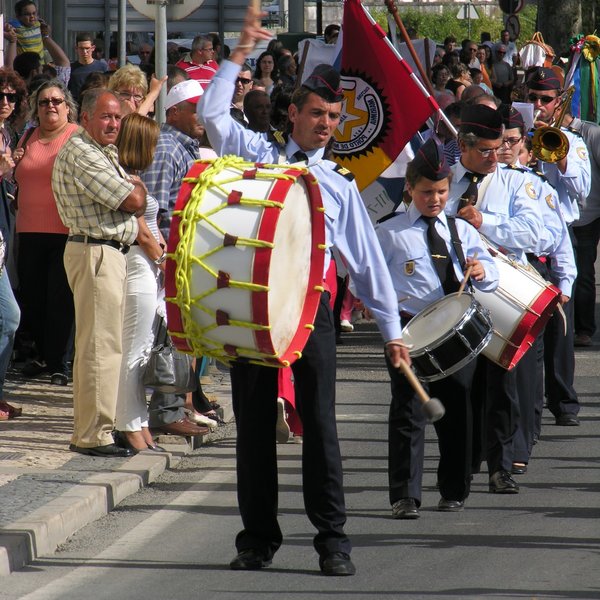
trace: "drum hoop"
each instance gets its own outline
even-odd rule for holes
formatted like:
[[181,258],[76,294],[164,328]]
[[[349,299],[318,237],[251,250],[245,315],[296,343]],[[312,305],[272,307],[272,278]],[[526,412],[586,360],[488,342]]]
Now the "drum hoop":
[[[296,167],[270,173],[257,173],[258,167],[281,169],[281,165],[253,164],[238,157],[228,156],[220,159],[196,161],[184,179],[176,202],[171,225],[167,256],[165,286],[169,332],[176,347],[183,352],[214,357],[225,362],[244,357],[259,364],[285,367],[301,356],[301,352],[311,332],[323,289],[322,284],[326,245],[324,210],[317,180],[307,169]],[[180,248],[182,238],[195,233],[196,221],[205,217],[194,210],[204,196],[203,192],[195,193],[199,186],[226,168],[240,171],[241,179],[265,176],[276,180],[267,199],[259,200],[241,198],[241,202],[264,205],[264,209],[259,226],[258,240],[252,240],[257,247],[252,276],[261,280],[236,284],[251,291],[253,323],[231,322],[232,325],[245,326],[253,330],[258,349],[233,347],[210,340],[210,347],[204,344],[206,330],[195,323],[191,317],[191,307],[199,299],[191,298],[191,260],[183,261],[181,255],[187,251]],[[269,335],[267,294],[268,270],[263,267],[269,264],[276,224],[288,191],[300,176],[304,179],[310,205],[312,237],[311,258],[306,297],[300,317],[300,326],[283,356],[276,356]],[[195,305],[200,309],[211,313],[206,307]],[[269,240],[259,237],[268,233]]]
[[541,332],[560,301],[560,289],[550,283],[537,297],[531,305],[531,311],[526,311],[511,333],[509,339],[510,343],[506,343],[498,360],[499,364],[508,370],[512,369],[529,348],[531,344]]

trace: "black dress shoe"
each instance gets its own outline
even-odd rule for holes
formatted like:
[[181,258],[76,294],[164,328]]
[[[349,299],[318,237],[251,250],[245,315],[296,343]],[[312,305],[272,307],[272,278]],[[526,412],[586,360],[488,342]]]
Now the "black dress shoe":
[[403,498],[392,505],[392,517],[395,519],[418,519],[420,516],[416,501],[414,498]]
[[556,426],[579,426],[580,422],[578,418],[574,415],[566,414],[561,414],[556,417]]
[[464,506],[464,501],[453,500],[449,500],[444,498],[441,498],[438,504],[438,511],[447,512],[458,512],[463,510]]
[[355,574],[356,569],[348,554],[341,552],[334,552],[320,558],[319,564],[322,574],[329,576],[351,576]]
[[89,448],[78,447],[71,443],[69,447],[71,451],[80,453],[86,455],[100,457],[130,457],[134,455],[134,453],[131,449],[119,447],[115,444],[111,444]]
[[230,568],[233,570],[259,570],[267,567],[272,563],[271,559],[267,558],[263,552],[257,549],[249,549],[239,552],[238,554],[230,563]]
[[517,494],[519,491],[519,486],[509,473],[504,470],[500,470],[492,475],[489,480],[489,491],[494,493],[509,494]]

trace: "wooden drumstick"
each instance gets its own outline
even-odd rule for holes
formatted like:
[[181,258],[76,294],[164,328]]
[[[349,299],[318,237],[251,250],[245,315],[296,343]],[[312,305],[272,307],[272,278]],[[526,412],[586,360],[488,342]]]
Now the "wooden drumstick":
[[[459,298],[462,294],[470,276],[473,269],[473,264],[471,264],[467,269],[465,273],[464,277],[460,285],[457,294]],[[473,259],[476,259],[478,255],[478,252],[476,251],[473,256]]]
[[418,396],[422,404],[423,411],[428,419],[428,421],[432,423],[442,418],[445,413],[445,409],[439,399],[429,397],[422,385],[409,365],[404,360],[400,360],[400,368]]

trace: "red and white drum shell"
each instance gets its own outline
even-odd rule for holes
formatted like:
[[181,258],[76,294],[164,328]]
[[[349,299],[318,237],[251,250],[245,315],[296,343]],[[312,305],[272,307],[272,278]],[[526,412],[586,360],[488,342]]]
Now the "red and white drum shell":
[[538,335],[543,329],[558,305],[561,292],[557,287],[546,281],[530,265],[524,266],[507,256],[488,240],[482,238],[489,252],[494,259],[499,272],[499,286],[493,293],[485,293],[474,289],[474,296],[479,303],[490,312],[493,324],[493,332],[491,340],[483,350],[482,354],[497,364],[508,370],[512,370],[529,349]]
[[176,203],[170,231],[166,269],[166,288],[168,328],[175,345],[179,350],[201,356],[211,356],[226,362],[241,359],[268,366],[286,367],[299,358],[311,332],[323,289],[323,271],[325,256],[325,234],[324,213],[318,181],[307,169],[286,165],[266,165],[249,163],[238,157],[228,157],[195,163],[184,180]]

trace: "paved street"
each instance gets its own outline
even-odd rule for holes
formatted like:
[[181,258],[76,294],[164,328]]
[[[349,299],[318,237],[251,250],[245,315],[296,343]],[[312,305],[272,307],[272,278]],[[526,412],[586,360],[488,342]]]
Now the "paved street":
[[429,428],[422,516],[416,521],[392,521],[387,496],[386,422],[388,399],[387,377],[383,369],[377,335],[369,328],[361,330],[345,337],[346,344],[339,347],[338,417],[343,454],[348,511],[347,529],[352,538],[358,573],[354,578],[325,578],[320,575],[312,545],[313,529],[303,513],[299,465],[300,445],[280,445],[280,514],[285,540],[270,569],[256,573],[228,571],[227,564],[234,554],[233,539],[241,523],[236,510],[233,429],[230,424],[222,437],[184,457],[175,468],[165,471],[154,484],[125,499],[113,512],[80,531],[54,554],[0,580],[1,600],[106,599],[202,599],[279,598],[310,599],[334,597],[358,599],[385,598],[563,598],[592,599],[600,597],[600,526],[598,430],[600,415],[598,347],[577,351],[577,385],[583,405],[580,428],[557,428],[548,415],[528,473],[520,477],[521,493],[516,496],[493,495],[487,492],[487,476],[477,475],[465,512],[450,514],[435,511],[439,497],[435,488],[436,446],[433,428]]

